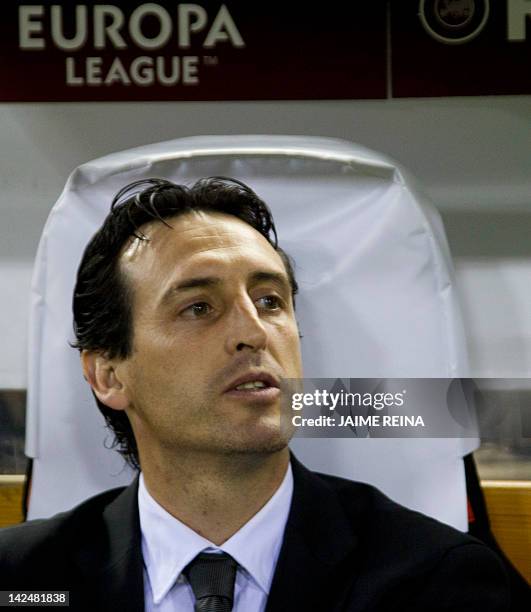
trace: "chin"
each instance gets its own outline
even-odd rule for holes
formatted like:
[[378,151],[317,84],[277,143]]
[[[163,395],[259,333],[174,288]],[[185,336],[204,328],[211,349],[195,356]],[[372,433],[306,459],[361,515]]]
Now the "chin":
[[224,448],[225,455],[239,456],[243,457],[259,456],[263,457],[273,455],[282,451],[287,448],[288,443],[284,441],[278,441],[274,442],[272,441],[268,443],[243,445],[231,445]]
[[285,431],[278,427],[278,421],[275,427],[255,427],[252,431],[241,431],[239,436],[234,429],[231,433],[222,443],[225,450],[230,453],[249,454],[270,454],[278,452],[286,448],[291,440],[292,432]]

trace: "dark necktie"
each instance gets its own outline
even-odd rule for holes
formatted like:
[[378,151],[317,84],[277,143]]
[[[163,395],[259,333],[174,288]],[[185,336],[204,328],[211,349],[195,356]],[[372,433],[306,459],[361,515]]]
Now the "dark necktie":
[[196,600],[194,608],[195,612],[231,612],[233,606],[234,588],[237,564],[227,553],[218,554],[200,553],[183,571],[189,582],[194,593]]

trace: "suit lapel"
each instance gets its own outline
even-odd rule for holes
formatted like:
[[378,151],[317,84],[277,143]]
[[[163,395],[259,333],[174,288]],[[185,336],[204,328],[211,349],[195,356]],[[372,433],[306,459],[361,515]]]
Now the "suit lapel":
[[[356,573],[355,551],[358,540],[351,526],[357,524],[355,518],[348,521],[337,493],[326,481],[306,469],[292,456],[294,492],[283,541],[265,612],[278,612],[298,610],[328,612],[339,610]],[[87,585],[86,601],[80,602],[87,610],[94,609],[117,612],[144,612],[143,564],[137,498],[138,478],[106,507],[101,520],[104,525],[91,525],[85,537],[88,543],[78,551],[75,561],[81,573],[83,583]]]
[[84,582],[89,585],[87,596],[89,600],[94,602],[91,607],[88,601],[83,603],[87,609],[110,610],[114,612],[144,612],[143,566],[137,498],[138,478],[113,500],[104,511],[102,516],[103,526],[96,526],[93,533],[104,533],[103,537],[96,537],[78,556],[77,562],[84,577]]
[[355,551],[357,540],[351,525],[356,523],[348,522],[337,494],[325,481],[305,468],[292,456],[292,464],[294,479],[294,493],[281,550],[268,600],[266,612],[275,612],[299,610],[325,610],[329,612],[338,609],[353,581],[355,574]]

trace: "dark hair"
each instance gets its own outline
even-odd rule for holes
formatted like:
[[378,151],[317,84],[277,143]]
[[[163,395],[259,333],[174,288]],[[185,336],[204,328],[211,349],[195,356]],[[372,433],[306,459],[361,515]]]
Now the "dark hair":
[[[198,180],[191,188],[158,178],[138,180],[122,188],[113,199],[110,212],[85,249],[78,270],[73,299],[74,329],[76,340],[72,345],[80,350],[102,351],[110,358],[126,358],[131,354],[133,346],[133,321],[131,288],[120,271],[119,257],[123,247],[131,235],[143,240],[147,239],[140,229],[142,225],[157,220],[171,227],[166,219],[194,211],[214,211],[234,216],[246,222],[265,237],[282,258],[290,281],[293,299],[298,289],[290,259],[278,245],[276,229],[268,206],[245,184],[237,180],[224,177],[211,177]],[[111,409],[96,398],[98,406],[115,437],[113,444],[133,468],[139,469],[139,457],[136,442],[128,417],[124,412]]]

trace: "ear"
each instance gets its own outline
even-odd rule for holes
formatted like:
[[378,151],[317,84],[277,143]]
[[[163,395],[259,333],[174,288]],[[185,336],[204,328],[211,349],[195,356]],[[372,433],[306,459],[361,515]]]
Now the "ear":
[[100,401],[107,406],[115,410],[124,410],[129,406],[129,402],[125,392],[125,388],[116,372],[114,361],[107,358],[104,353],[84,350],[81,353],[81,360],[84,377],[91,386],[95,394]]

